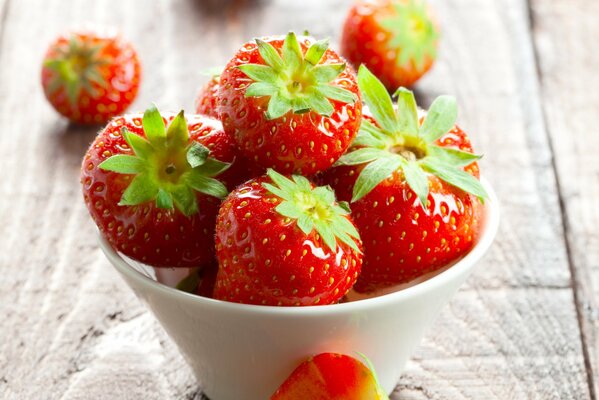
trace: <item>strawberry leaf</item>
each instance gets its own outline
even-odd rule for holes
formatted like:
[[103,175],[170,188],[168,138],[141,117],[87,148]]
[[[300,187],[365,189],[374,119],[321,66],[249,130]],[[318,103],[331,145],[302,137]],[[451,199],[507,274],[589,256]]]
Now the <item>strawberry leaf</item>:
[[134,156],[126,155],[116,155],[109,158],[102,162],[99,166],[99,168],[109,171],[116,172],[123,174],[137,174],[143,172],[145,169],[145,163],[140,159]]
[[456,149],[437,146],[431,145],[428,149],[430,156],[437,158],[455,167],[461,167],[466,166],[480,159],[483,156],[475,154],[458,150]]
[[159,144],[166,137],[166,133],[164,121],[162,117],[153,103],[144,113],[142,120],[143,129],[149,142]]
[[452,129],[457,118],[457,105],[454,97],[444,95],[436,98],[432,104],[422,125],[419,134],[427,143],[433,143],[447,132]]
[[193,170],[189,175],[187,179],[188,185],[193,189],[201,193],[218,198],[219,199],[223,199],[228,195],[228,191],[224,184],[218,180],[213,178],[207,177],[202,174],[197,170]]
[[371,162],[362,170],[355,183],[353,190],[352,202],[358,201],[367,194],[386,178],[405,164],[406,160],[401,157],[401,156],[389,154],[389,155]]
[[283,61],[275,48],[269,43],[259,39],[255,39],[256,43],[258,47],[258,51],[265,62],[276,71],[283,70],[284,65]]
[[146,173],[142,173],[135,176],[123,194],[121,199],[119,205],[123,206],[130,205],[137,205],[154,199],[158,195],[159,188],[155,181]]
[[479,180],[463,170],[456,168],[440,160],[432,158],[425,158],[420,162],[424,169],[439,177],[439,178],[452,185],[476,196],[483,202],[488,195]]
[[419,122],[416,101],[413,92],[400,86],[394,94],[397,98],[398,115],[402,117],[399,120],[399,130],[400,132],[416,136],[419,130]]
[[156,198],[156,204],[158,208],[167,209],[173,209],[174,206],[173,201],[171,194],[162,188],[159,188]]
[[154,152],[154,148],[147,140],[140,136],[136,134],[131,132],[125,127],[121,128],[121,133],[127,143],[132,149],[137,157],[145,160]]
[[403,171],[407,182],[409,186],[416,194],[424,208],[427,209],[428,205],[429,181],[426,175],[416,161],[407,161],[403,166]]
[[366,66],[361,65],[358,74],[358,82],[364,101],[368,106],[374,117],[381,127],[388,132],[393,133],[397,131],[399,127],[397,116],[394,110],[392,100],[386,89],[378,79],[370,72]]
[[188,129],[186,120],[184,116],[184,112],[182,109],[171,122],[168,127],[166,134],[166,140],[167,146],[177,148],[185,147],[187,145],[189,138]]
[[186,158],[189,164],[193,169],[205,163],[207,159],[210,152],[208,148],[197,142],[193,142],[189,148],[186,154]]
[[335,164],[335,166],[344,165],[356,165],[366,163],[377,159],[382,157],[386,157],[390,154],[387,151],[375,148],[365,147],[346,154],[341,157]]
[[[329,46],[329,39],[323,39],[325,40],[320,40],[313,43],[309,48],[306,53],[304,58],[307,62],[313,66],[317,65],[328,48]],[[345,65],[343,65],[343,69],[333,76],[330,80],[338,75],[345,69]]]

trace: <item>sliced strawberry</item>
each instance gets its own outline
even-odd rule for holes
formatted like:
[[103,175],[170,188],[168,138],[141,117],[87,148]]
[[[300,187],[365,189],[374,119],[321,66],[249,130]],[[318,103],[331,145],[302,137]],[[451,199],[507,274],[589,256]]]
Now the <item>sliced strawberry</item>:
[[372,366],[368,367],[358,360],[347,355],[331,353],[323,353],[310,358],[299,365],[271,397],[271,400],[386,400],[389,398],[378,383]]
[[233,136],[242,152],[250,159],[264,167],[271,167],[282,173],[295,173],[310,175],[328,168],[343,154],[355,136],[361,119],[361,109],[354,71],[333,51],[328,48],[328,41],[318,41],[305,37],[298,39],[292,32],[285,37],[268,37],[250,42],[243,46],[225,68],[220,79],[219,108],[225,131]]
[[88,31],[74,32],[59,37],[50,45],[44,60],[42,71],[42,83],[46,97],[56,110],[73,122],[85,124],[95,124],[104,123],[113,117],[124,112],[136,97],[139,88],[141,69],[137,55],[132,45],[115,32],[110,30],[100,31]]
[[390,92],[401,86],[409,86],[413,84],[430,69],[436,57],[439,34],[439,28],[432,17],[430,8],[425,0],[359,0],[352,5],[345,21],[341,42],[341,52],[354,66],[365,65],[382,81]]
[[236,150],[230,137],[223,132],[220,122],[207,117],[193,116],[186,120],[182,112],[175,116],[171,114],[163,116],[152,106],[142,115],[128,115],[116,118],[101,131],[86,153],[82,165],[81,180],[85,202],[101,233],[115,249],[132,258],[155,267],[199,267],[214,261],[214,225],[220,202],[229,193],[225,184],[232,187],[246,179],[247,168],[237,163]]
[[362,260],[359,237],[349,215],[349,211],[336,203],[333,191],[326,187],[314,187],[308,179],[295,174],[291,179],[269,170],[268,175],[248,181],[233,191],[222,204],[217,221],[216,234],[216,245],[219,268],[215,290],[215,298],[241,303],[287,306],[319,305],[335,303],[345,295],[353,285],[360,271]]
[[398,98],[396,111],[384,86],[363,65],[359,72],[359,84],[365,101],[373,115],[375,124],[368,118],[363,119],[361,128],[351,150],[337,162],[337,166],[326,173],[323,180],[332,185],[340,199],[352,201],[353,215],[365,245],[365,258],[363,270],[355,289],[359,291],[370,291],[378,288],[406,282],[449,265],[470,250],[476,241],[481,221],[481,200],[487,196],[478,179],[478,168],[476,161],[481,157],[471,153],[472,149],[467,135],[454,125],[457,114],[456,100],[448,96],[441,96],[434,101],[423,121],[419,121],[416,103],[412,92],[402,88],[395,93]]

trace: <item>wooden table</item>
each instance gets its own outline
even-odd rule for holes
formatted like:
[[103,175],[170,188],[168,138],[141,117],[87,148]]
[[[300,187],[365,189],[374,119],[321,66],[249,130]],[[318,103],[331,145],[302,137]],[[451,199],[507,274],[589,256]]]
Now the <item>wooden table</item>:
[[[494,185],[502,204],[502,223],[496,242],[480,267],[438,319],[411,360],[392,399],[596,399],[599,393],[599,126],[599,2],[593,0],[439,0],[435,3],[444,31],[439,59],[431,73],[416,85],[417,95],[426,107],[438,93],[455,94],[460,106],[459,122],[484,154],[482,171]],[[145,70],[141,92],[132,109],[142,109],[154,100],[162,109],[191,109],[195,90],[206,80],[201,69],[224,63],[241,42],[258,35],[308,29],[315,36],[337,39],[348,0],[256,1],[197,0],[129,1],[0,0],[0,264],[0,397],[7,399],[202,399],[201,391],[173,344],[100,253],[92,223],[83,204],[78,181],[79,160],[97,130],[72,127],[56,115],[44,99],[39,82],[40,62],[48,42],[59,32],[88,21],[119,26],[139,49]]]

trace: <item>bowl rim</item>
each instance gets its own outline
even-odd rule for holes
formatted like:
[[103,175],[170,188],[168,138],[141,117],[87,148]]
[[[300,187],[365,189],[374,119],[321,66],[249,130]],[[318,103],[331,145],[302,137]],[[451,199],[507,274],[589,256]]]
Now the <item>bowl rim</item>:
[[257,314],[276,314],[297,317],[305,315],[327,315],[347,312],[364,311],[381,306],[386,303],[407,300],[428,291],[432,291],[464,273],[483,257],[492,243],[498,230],[500,215],[500,206],[494,190],[486,179],[481,176],[480,180],[488,195],[484,207],[485,218],[481,235],[475,246],[461,259],[448,269],[418,284],[393,292],[370,298],[337,304],[296,307],[286,307],[262,305],[242,304],[209,298],[189,293],[170,287],[152,279],[138,271],[125,261],[98,232],[100,247],[110,262],[121,274],[143,286],[148,290],[161,292],[165,295],[176,299],[198,303],[203,306],[221,310],[225,312],[245,312]]

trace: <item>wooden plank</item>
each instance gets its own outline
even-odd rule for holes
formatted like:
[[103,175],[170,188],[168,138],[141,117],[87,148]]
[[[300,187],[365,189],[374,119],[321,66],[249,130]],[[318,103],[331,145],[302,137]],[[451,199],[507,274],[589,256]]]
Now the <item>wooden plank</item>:
[[531,2],[534,35],[541,79],[541,88],[545,118],[555,155],[555,166],[558,178],[562,205],[565,216],[565,228],[575,284],[576,297],[591,390],[596,399],[599,394],[599,213],[597,209],[599,198],[599,116],[598,108],[599,102],[599,60],[597,39],[599,35],[599,3],[585,0],[544,2],[535,0]]
[[[57,117],[44,100],[36,77],[45,44],[59,31],[83,21],[117,24],[136,45],[144,63],[144,81],[135,110],[155,100],[161,108],[191,107],[195,91],[205,79],[200,73],[203,68],[224,63],[241,42],[257,35],[307,29],[316,35],[336,38],[348,0],[320,0],[255,2],[239,1],[120,1],[73,2],[24,0],[10,3],[0,50],[0,79],[0,106],[0,168],[6,171],[19,171],[0,180],[0,193],[12,202],[0,202],[0,225],[11,234],[0,242],[0,315],[6,316],[0,334],[0,398],[97,398],[198,399],[202,396],[190,372],[170,340],[98,252],[92,224],[83,205],[77,184],[79,160],[96,130],[70,127]],[[503,222],[496,244],[471,280],[444,312],[413,358],[394,398],[417,399],[517,399],[589,398],[556,188],[551,169],[551,155],[541,113],[525,1],[453,0],[436,3],[445,33],[441,57],[433,72],[418,85],[420,97],[428,104],[436,93],[456,93],[461,107],[460,123],[473,137],[476,147],[487,154],[482,166],[502,200]]]

